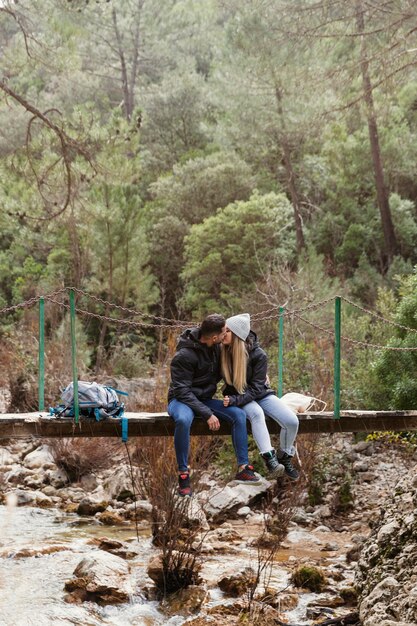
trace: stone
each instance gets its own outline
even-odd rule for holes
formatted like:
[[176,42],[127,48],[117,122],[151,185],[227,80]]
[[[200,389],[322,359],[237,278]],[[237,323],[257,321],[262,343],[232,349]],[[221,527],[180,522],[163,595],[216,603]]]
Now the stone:
[[377,539],[378,543],[384,543],[388,541],[390,537],[397,534],[399,530],[399,524],[395,519],[387,524],[383,525],[379,530],[377,535]]
[[60,468],[53,470],[47,470],[45,474],[45,482],[49,482],[49,484],[58,489],[68,484],[69,482],[68,476],[64,470]]
[[256,576],[254,570],[251,568],[247,568],[235,575],[225,576],[219,580],[218,585],[221,590],[227,595],[233,597],[238,597],[253,587],[256,581]]
[[207,590],[201,586],[191,585],[186,588],[181,589],[177,592],[169,595],[161,605],[161,609],[166,615],[171,616],[177,615],[188,616],[193,614],[200,610],[202,606],[207,600],[209,596]]
[[369,469],[369,462],[365,460],[358,460],[360,461],[356,461],[353,463],[352,470],[355,472],[367,472]]
[[93,492],[98,486],[98,482],[97,477],[93,474],[91,473],[83,475],[80,479],[80,484],[83,490],[87,492]]
[[371,441],[360,441],[360,442],[352,446],[352,450],[359,453],[363,453],[364,452],[370,448],[373,448],[373,445]]
[[138,555],[138,551],[132,548],[127,542],[123,542],[105,537],[101,537],[92,539],[89,543],[96,546],[100,550],[106,551],[119,557],[125,559],[130,559],[135,557]]
[[136,500],[135,502],[129,503],[125,505],[125,509],[127,513],[129,518],[134,519],[136,512],[136,520],[152,520],[152,512],[153,508],[151,503],[147,500]]
[[[107,495],[108,499],[121,499],[125,500],[130,498],[134,499],[135,488],[132,484],[132,476],[130,467],[126,464],[122,464],[113,471],[103,483],[103,488]],[[134,476],[134,480],[138,480],[138,469],[133,467]]]
[[246,506],[244,506],[237,510],[237,515],[240,517],[247,517],[251,512],[251,511],[250,507]]
[[41,507],[47,507],[52,506],[53,503],[51,498],[39,491],[26,491],[18,489],[12,491],[5,494],[7,499],[13,497],[17,505],[20,506],[31,504]]
[[257,485],[245,485],[236,483],[233,481],[224,487],[217,486],[209,490],[197,495],[203,504],[206,515],[217,520],[222,517],[228,516],[232,511],[235,511],[244,506],[248,506],[268,490],[272,486],[270,482],[262,478],[261,483]]
[[4,468],[6,466],[12,466],[15,462],[15,457],[11,453],[6,447],[0,447],[0,467]]
[[50,446],[46,445],[41,445],[33,451],[26,455],[23,460],[23,465],[27,468],[31,469],[46,468],[56,468],[55,460],[52,454]]
[[116,525],[125,525],[126,523],[125,519],[115,512],[106,510],[105,511],[98,513],[97,517],[100,522],[105,525],[111,526]]
[[121,558],[110,553],[98,550],[82,560],[75,569],[73,574],[74,578],[65,583],[65,590],[74,593],[77,600],[86,601],[93,601],[102,604],[118,604],[128,602],[129,598],[133,591],[130,581],[130,569],[126,561]]
[[388,619],[393,615],[390,611],[391,600],[396,594],[399,588],[399,583],[394,577],[387,577],[375,586],[371,593],[367,597],[363,599],[359,606],[359,615],[361,620],[370,624],[373,619],[377,624],[384,619]]
[[86,497],[81,500],[78,506],[77,511],[78,515],[85,516],[94,516],[96,513],[105,511],[109,503],[105,502],[95,501],[90,497]]
[[[163,568],[162,559],[162,555],[157,555],[149,560],[147,571],[148,575],[154,582],[158,589],[164,591],[166,584],[166,577]],[[186,574],[190,581],[190,584],[198,585],[201,581],[199,574],[203,564],[190,555],[189,561],[192,562],[192,571],[188,569],[187,555],[179,554],[185,558],[184,559],[180,568],[175,574],[175,578]],[[178,561],[177,557],[179,553],[172,551],[172,559],[177,562]]]

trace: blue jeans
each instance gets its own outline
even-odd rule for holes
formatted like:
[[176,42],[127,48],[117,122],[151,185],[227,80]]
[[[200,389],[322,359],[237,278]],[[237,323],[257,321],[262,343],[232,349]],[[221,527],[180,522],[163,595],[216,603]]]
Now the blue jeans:
[[[210,399],[200,401],[211,409],[213,413],[219,420],[227,422],[231,425],[231,434],[238,465],[244,465],[248,464],[248,443],[247,436],[246,415],[244,411],[237,407],[224,407],[222,400]],[[191,408],[187,405],[179,401],[174,398],[168,405],[168,413],[174,420],[175,424],[174,443],[179,472],[188,470],[188,460],[190,440],[190,429],[195,416]],[[207,426],[208,433],[210,432]]]
[[281,400],[275,395],[271,394],[261,399],[250,402],[243,407],[247,417],[251,424],[253,436],[261,453],[269,451],[272,447],[265,420],[265,415],[273,419],[281,426],[280,437],[280,450],[292,456],[295,454],[294,442],[298,431],[299,422],[296,414]]

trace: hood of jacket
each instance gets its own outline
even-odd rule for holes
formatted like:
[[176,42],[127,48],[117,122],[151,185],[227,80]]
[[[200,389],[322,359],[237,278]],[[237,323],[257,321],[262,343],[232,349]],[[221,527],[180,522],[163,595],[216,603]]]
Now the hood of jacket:
[[191,329],[186,329],[180,336],[177,343],[176,349],[179,350],[183,348],[201,349],[203,350],[208,347],[200,342],[200,329],[196,327]]
[[249,352],[253,351],[256,348],[260,345],[258,340],[257,335],[252,329],[249,333],[247,341],[249,340],[249,345],[247,345],[248,351]]

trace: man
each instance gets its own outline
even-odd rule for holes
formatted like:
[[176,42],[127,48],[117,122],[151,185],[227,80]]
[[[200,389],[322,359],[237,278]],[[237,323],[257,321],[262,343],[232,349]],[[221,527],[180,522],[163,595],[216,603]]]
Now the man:
[[200,326],[183,332],[177,344],[177,350],[171,362],[171,381],[168,394],[168,412],[175,422],[174,442],[179,472],[179,480],[178,493],[182,496],[192,496],[188,466],[188,460],[191,425],[195,416],[205,419],[210,430],[215,432],[220,426],[219,419],[231,424],[233,445],[237,459],[238,469],[235,479],[239,483],[258,484],[259,480],[248,460],[246,413],[238,407],[224,407],[222,400],[213,399],[220,377],[220,345],[225,335],[226,329],[224,316],[213,314],[206,317]]

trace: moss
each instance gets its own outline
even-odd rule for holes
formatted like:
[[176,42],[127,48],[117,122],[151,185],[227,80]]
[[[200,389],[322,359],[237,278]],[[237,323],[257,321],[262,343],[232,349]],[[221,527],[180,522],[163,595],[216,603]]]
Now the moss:
[[311,591],[320,593],[325,585],[326,583],[326,578],[324,574],[320,569],[313,566],[301,566],[295,570],[291,578],[291,582],[297,587],[301,587],[309,589]]

